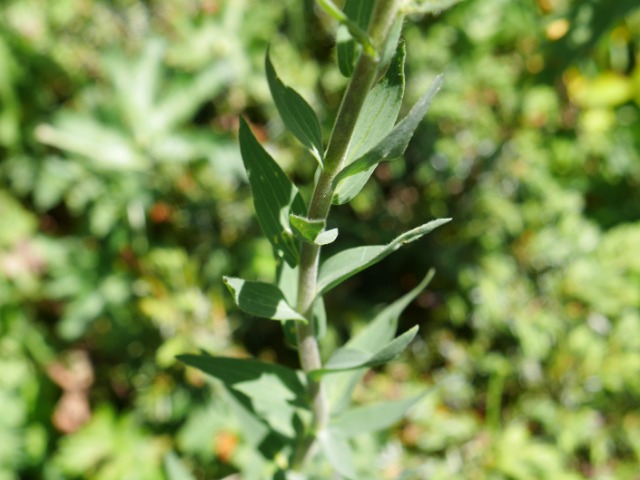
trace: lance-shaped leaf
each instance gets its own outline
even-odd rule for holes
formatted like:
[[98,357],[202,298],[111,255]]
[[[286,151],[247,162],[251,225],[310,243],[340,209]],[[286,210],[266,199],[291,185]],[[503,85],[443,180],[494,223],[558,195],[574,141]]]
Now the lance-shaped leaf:
[[369,352],[373,352],[381,348],[393,338],[397,329],[399,317],[406,308],[427,286],[434,277],[435,272],[432,268],[417,286],[378,313],[375,318],[345,344],[345,348],[361,349]]
[[197,368],[221,381],[228,387],[234,387],[239,384],[259,379],[264,374],[278,378],[282,385],[294,395],[290,403],[301,406],[306,406],[306,388],[303,383],[302,378],[296,371],[283,366],[252,359],[246,359],[212,356],[205,353],[198,355],[191,354],[177,355],[177,359],[190,366]]
[[338,229],[324,230],[327,223],[323,220],[312,220],[298,215],[290,214],[289,218],[290,224],[294,231],[296,233],[306,241],[318,245],[324,245],[334,242],[338,235]]
[[331,419],[330,423],[330,427],[341,433],[346,438],[362,434],[370,433],[388,428],[403,418],[408,410],[422,399],[429,392],[425,392],[420,394],[406,399],[381,403],[359,407],[349,410]]
[[404,14],[398,14],[390,29],[384,44],[380,52],[380,61],[378,69],[380,73],[384,72],[388,67],[397,50],[401,36],[404,23]]
[[272,97],[285,125],[294,135],[314,156],[322,169],[324,150],[320,123],[314,111],[301,95],[281,81],[276,72],[270,59],[269,52],[266,53],[265,63],[267,78]]
[[334,204],[343,204],[354,198],[360,191],[373,172],[375,168],[380,162],[394,159],[403,155],[418,125],[426,113],[435,95],[441,86],[443,76],[439,75],[428,90],[408,114],[391,130],[389,134],[374,147],[356,160],[350,163],[341,170],[335,181],[336,189],[332,200]]
[[451,220],[450,217],[431,221],[423,225],[404,233],[386,245],[356,247],[339,252],[326,260],[320,267],[317,285],[317,295],[324,294],[332,288],[359,272],[378,262],[404,245],[414,241]]
[[330,427],[318,432],[317,436],[320,446],[325,457],[336,471],[346,479],[353,480],[356,478],[356,473],[352,448],[342,431],[332,427]]
[[[338,65],[341,72],[346,78],[352,75],[355,64],[362,48],[352,36],[356,32],[354,28],[349,29],[349,25],[344,24],[339,27],[337,38],[337,53]],[[375,3],[370,0],[346,0],[343,11],[352,26],[354,26],[361,31],[366,31],[369,24]]]
[[232,294],[237,305],[244,311],[249,314],[264,318],[283,321],[290,320],[295,320],[305,322],[308,320],[289,305],[283,293],[277,286],[262,282],[248,281],[238,278],[228,277],[224,277],[224,281],[229,290]]
[[406,52],[404,41],[399,43],[392,60],[384,76],[374,87],[367,96],[357,120],[349,147],[346,160],[347,164],[363,155],[389,134],[395,125],[401,107],[405,86],[404,67]]
[[317,378],[325,374],[336,372],[365,368],[369,368],[387,363],[399,355],[410,343],[415,337],[420,327],[414,326],[413,328],[393,340],[373,354],[366,351],[350,348],[342,348],[337,350],[328,361],[323,368],[315,370],[310,373],[312,377]]
[[239,137],[241,153],[252,191],[254,204],[258,220],[263,232],[272,245],[277,254],[282,256],[287,263],[292,266],[297,265],[299,257],[299,243],[292,233],[288,224],[289,213],[304,215],[306,209],[303,201],[297,189],[275,161],[264,149],[256,139],[245,121],[241,117]]
[[206,354],[200,355],[181,355],[176,358],[188,365],[199,369],[222,382],[227,389],[252,412],[255,416],[269,424],[271,428],[290,438],[295,435],[294,417],[297,409],[307,409],[306,390],[302,380],[297,372],[282,366],[249,359],[243,359],[224,357],[213,357]]
[[166,475],[168,480],[195,480],[195,477],[191,474],[182,461],[177,455],[174,451],[171,451],[165,455],[164,460],[164,467]]
[[[417,286],[378,313],[370,323],[347,342],[344,348],[365,351],[372,354],[391,341],[396,332],[399,318],[404,309],[423,291],[434,276],[434,271],[432,268]],[[338,372],[324,377],[322,381],[326,388],[332,412],[339,412],[344,410],[349,404],[353,390],[367,369],[360,369],[355,371]]]

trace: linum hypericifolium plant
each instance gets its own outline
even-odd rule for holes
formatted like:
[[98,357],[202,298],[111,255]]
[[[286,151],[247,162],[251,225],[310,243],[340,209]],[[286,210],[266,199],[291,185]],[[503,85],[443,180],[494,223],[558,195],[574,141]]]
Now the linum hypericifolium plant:
[[[405,44],[400,38],[405,3],[397,0],[347,0],[343,11],[325,0],[317,4],[340,22],[337,45],[338,64],[342,73],[350,78],[326,148],[319,120],[307,101],[279,78],[270,58],[266,53],[266,74],[273,100],[287,129],[307,148],[319,166],[311,198],[307,203],[296,187],[254,136],[246,121],[240,119],[239,144],[252,192],[258,221],[274,252],[278,265],[274,284],[229,277],[223,279],[240,309],[251,315],[281,322],[287,339],[299,351],[300,371],[256,360],[199,355],[183,355],[178,358],[223,382],[246,434],[245,441],[253,444],[256,458],[244,460],[243,478],[317,478],[324,465],[340,478],[357,479],[350,437],[389,427],[423,396],[357,407],[350,406],[353,389],[366,370],[392,360],[408,346],[417,333],[417,326],[395,337],[400,313],[426,286],[434,274],[430,271],[414,289],[381,311],[368,325],[323,363],[318,341],[326,330],[327,315],[322,296],[347,279],[450,220],[434,219],[396,237],[389,244],[348,248],[327,258],[321,256],[322,246],[335,241],[338,231],[326,228],[330,206],[348,203],[358,194],[379,163],[400,158],[440,86],[439,76],[403,119],[397,122],[404,91]],[[311,469],[315,475],[304,476]]]

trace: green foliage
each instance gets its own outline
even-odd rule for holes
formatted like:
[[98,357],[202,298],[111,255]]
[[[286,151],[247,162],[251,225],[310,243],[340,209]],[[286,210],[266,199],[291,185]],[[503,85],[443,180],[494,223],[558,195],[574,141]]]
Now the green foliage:
[[[352,36],[353,29],[348,23],[340,26],[337,35],[337,43],[336,48],[338,65],[342,74],[347,77],[351,77],[358,55],[360,54],[362,45],[357,42]],[[356,25],[359,30],[366,30],[368,26],[373,12],[374,2],[365,2],[357,0],[347,0],[344,5],[343,13],[345,17]]]
[[277,108],[286,126],[298,139],[301,143],[307,147],[322,167],[323,149],[323,145],[321,129],[319,121],[314,111],[302,97],[294,90],[284,85],[277,75],[267,52],[265,63],[266,73],[272,97]]
[[254,195],[254,204],[259,222],[266,237],[272,244],[275,251],[284,258],[287,263],[293,267],[298,264],[299,250],[299,245],[292,232],[289,223],[289,214],[304,215],[306,209],[303,201],[297,189],[290,181],[278,165],[256,140],[245,121],[241,119],[239,137],[243,159],[247,173]]
[[397,237],[387,245],[356,247],[344,250],[326,259],[321,265],[319,270],[316,294],[320,295],[325,293],[357,273],[371,266],[380,261],[403,246],[419,239],[436,228],[450,221],[450,219],[437,219],[415,228]]
[[246,281],[238,278],[225,277],[224,281],[232,294],[237,305],[247,313],[264,318],[278,320],[296,320],[306,322],[306,318],[294,310],[287,302],[284,295],[277,286],[267,283]]
[[[421,327],[399,360],[385,366],[328,372],[320,377],[331,413],[318,456],[309,466],[309,480],[332,478],[331,469],[360,478],[403,479],[634,479],[640,462],[638,264],[640,162],[638,56],[640,20],[635,2],[575,1],[548,2],[406,1],[383,46],[366,32],[373,2],[334,2],[294,2],[204,1],[144,2],[133,0],[6,0],[0,8],[0,478],[147,478],[162,479],[283,478],[313,417],[307,397],[308,379],[268,370],[278,362],[295,373],[296,330],[311,324],[293,320],[267,322],[239,309],[220,278],[227,274],[279,289],[286,305],[297,313],[299,267],[288,265],[282,245],[262,236],[249,193],[255,194],[238,147],[238,117],[246,119],[261,157],[265,151],[306,204],[293,211],[289,195],[270,221],[292,247],[287,254],[296,266],[304,245],[323,246],[319,266],[345,250],[385,246],[396,236],[434,217],[457,219],[318,296],[313,304],[313,330],[321,346],[323,366],[341,351],[357,352],[351,366],[362,365],[396,338],[407,340]],[[309,217],[313,171],[319,164],[343,93],[361,53],[379,56],[375,82],[356,126],[345,162],[374,158],[375,146],[406,118],[441,71],[446,78],[425,119],[420,118],[401,161],[386,161],[336,182],[354,181],[353,195],[326,220]],[[184,368],[175,355],[201,351],[197,361],[254,357],[257,367],[229,389],[215,376]],[[419,278],[434,265],[439,272],[429,284]],[[289,115],[281,109],[283,100],[301,105]],[[265,51],[275,67],[270,76]]]
[[[402,353],[417,335],[417,325],[374,351],[343,348],[336,350],[323,366],[319,358],[318,339],[322,329],[315,328],[314,304],[324,305],[321,296],[350,277],[378,262],[404,245],[417,240],[451,219],[435,220],[402,234],[387,245],[346,249],[333,255],[318,266],[320,246],[336,238],[324,231],[328,211],[318,214],[323,197],[331,199],[341,177],[354,198],[375,167],[382,161],[402,154],[438,87],[439,80],[404,120],[394,127],[404,89],[405,45],[401,44],[384,78],[370,92],[349,88],[342,102],[342,109],[333,129],[352,128],[352,134],[344,136],[344,144],[337,149],[352,148],[352,156],[363,155],[343,169],[333,160],[326,170],[323,160],[325,156],[318,118],[301,96],[279,81],[267,52],[265,64],[268,82],[275,103],[285,125],[318,160],[317,182],[307,211],[297,188],[292,184],[273,158],[263,149],[244,120],[240,120],[240,148],[254,198],[256,214],[264,234],[273,246],[276,262],[282,257],[290,269],[298,269],[298,278],[280,276],[277,285],[225,277],[225,282],[239,307],[247,313],[268,319],[301,321],[306,327],[295,326],[295,340],[289,322],[284,324],[285,332],[298,350],[303,374],[307,377],[306,396],[301,393],[300,384],[291,381],[297,376],[293,371],[279,370],[273,365],[246,360],[201,356],[179,356],[182,361],[215,377],[234,395],[239,392],[252,401],[248,410],[257,420],[265,423],[271,432],[283,435],[289,439],[280,449],[272,439],[263,461],[269,462],[276,451],[288,458],[282,468],[287,471],[311,471],[310,462],[316,461],[311,452],[317,442],[331,467],[345,478],[356,478],[357,474],[352,451],[346,437],[363,432],[363,410],[347,410],[331,423],[326,420],[333,415],[324,392],[323,375],[353,370],[364,370],[386,364]],[[353,81],[355,85],[371,83],[375,79],[379,58],[364,50],[360,55]],[[378,426],[383,429],[398,420],[415,401],[377,405],[372,411],[387,417]],[[383,46],[387,40],[383,25],[389,22],[385,15],[378,14],[371,21],[370,31],[385,34],[372,40]],[[371,17],[371,2],[351,2],[355,9],[346,8],[345,15],[349,17],[368,9]],[[368,174],[355,189],[350,181],[353,175],[368,169]],[[302,419],[292,410],[293,404],[308,410],[312,418]],[[289,303],[281,288],[288,292],[296,291],[296,309]],[[353,387],[347,383],[341,397],[348,399]],[[352,108],[363,108],[361,113],[348,112]],[[293,230],[304,240],[301,245]],[[303,306],[310,296],[310,308]],[[329,189],[323,192],[321,185],[329,185]]]

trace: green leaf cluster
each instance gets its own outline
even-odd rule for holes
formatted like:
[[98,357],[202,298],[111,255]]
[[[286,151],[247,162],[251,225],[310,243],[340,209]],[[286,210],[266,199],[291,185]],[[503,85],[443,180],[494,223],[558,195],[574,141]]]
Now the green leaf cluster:
[[[312,327],[322,348],[323,368],[334,355],[347,367],[361,366],[414,325],[421,327],[400,362],[318,374],[331,409],[325,450],[309,468],[308,480],[332,478],[326,457],[357,478],[406,479],[636,478],[640,459],[638,361],[638,234],[640,169],[638,36],[640,19],[636,2],[577,1],[541,2],[419,0],[403,2],[407,19],[393,23],[387,44],[376,46],[377,79],[364,105],[369,121],[359,120],[354,136],[366,139],[347,147],[346,167],[369,153],[403,121],[442,71],[447,79],[398,162],[391,155],[365,177],[366,170],[336,181],[344,199],[351,196],[342,183],[353,179],[354,196],[324,221],[308,217],[313,170],[320,166],[336,109],[359,55],[373,46],[358,18],[327,16],[318,2],[68,0],[7,0],[0,3],[0,478],[147,478],[282,478],[312,412],[290,392],[289,375],[270,371],[240,380],[228,390],[217,377],[183,366],[175,356],[203,349],[207,360],[250,357],[266,370],[275,362],[288,366],[305,390],[316,376],[296,374],[297,328],[311,325],[299,319],[267,322],[238,308],[222,279],[277,286],[284,301],[270,302],[262,316],[297,308],[299,266],[292,267],[261,232],[238,144],[239,115],[304,199],[304,209],[278,211],[276,226],[296,252],[322,245],[321,263],[346,249],[374,246],[380,251],[394,238],[432,218],[455,217],[457,221],[434,231],[315,298]],[[319,123],[321,135],[293,117],[309,133],[307,146],[279,113],[264,70],[268,48],[285,99],[304,98]],[[428,290],[409,295],[400,325],[376,320],[404,308],[398,297],[421,285],[420,277],[434,265],[439,271]],[[87,417],[65,415],[69,399],[88,405]],[[407,46],[404,62],[398,46],[400,32]],[[355,10],[359,1],[334,2]]]
[[[352,338],[359,348],[346,346],[335,351],[326,363],[309,368],[305,364],[309,342],[315,346],[326,328],[323,295],[349,278],[377,263],[403,246],[419,239],[451,219],[434,220],[404,233],[385,245],[348,248],[320,261],[319,271],[311,270],[314,264],[302,263],[301,256],[337,239],[338,230],[326,230],[327,218],[313,216],[316,191],[308,208],[297,187],[256,138],[247,122],[241,118],[239,135],[240,149],[251,190],[257,219],[280,267],[277,282],[269,283],[228,277],[224,280],[238,307],[249,315],[280,321],[290,343],[299,350],[303,370],[299,372],[263,362],[219,357],[184,355],[179,360],[220,380],[227,390],[269,431],[282,437],[280,441],[270,440],[270,456],[276,451],[284,460],[283,471],[309,469],[308,449],[317,442],[332,468],[346,478],[357,478],[349,437],[390,427],[423,395],[409,399],[346,410],[356,381],[367,369],[386,364],[402,353],[417,335],[418,325],[396,337],[397,319],[408,302],[392,305],[371,324],[371,332]],[[404,91],[405,45],[399,42],[383,76],[369,92],[362,92],[364,103],[348,145],[349,152],[345,165],[335,176],[330,189],[334,203],[345,203],[354,198],[363,187],[378,164],[401,156],[441,83],[440,77],[405,118],[396,124]],[[323,182],[325,152],[318,117],[303,97],[281,80],[267,51],[265,64],[267,80],[274,103],[286,127],[318,162],[318,185]],[[363,29],[370,22],[373,2],[348,2],[344,14]],[[344,74],[348,74],[351,60],[368,52],[357,52],[354,41],[338,45],[339,63]],[[310,293],[313,307],[310,315],[301,308],[300,300],[306,285],[297,279],[312,275],[315,288]],[[324,388],[335,389],[342,398],[339,411],[327,409]],[[411,300],[426,287],[431,275],[410,294]],[[382,418],[366,426],[367,416],[374,413]],[[330,416],[330,423],[318,424],[318,417]],[[300,332],[311,327],[311,338],[305,338]],[[361,339],[374,335],[369,345]],[[299,374],[307,378],[301,384]],[[347,371],[350,379],[343,381]]]

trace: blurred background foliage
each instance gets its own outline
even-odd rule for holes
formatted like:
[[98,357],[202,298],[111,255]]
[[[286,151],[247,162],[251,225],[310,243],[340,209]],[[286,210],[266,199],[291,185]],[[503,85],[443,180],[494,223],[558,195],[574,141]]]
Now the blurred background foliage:
[[[306,96],[329,127],[345,83],[333,63],[333,24],[315,14],[312,1],[202,0],[4,0],[0,10],[0,479],[157,479],[222,478],[246,467],[254,458],[250,439],[244,439],[224,391],[196,372],[177,365],[173,355],[202,348],[214,354],[251,355],[295,365],[295,354],[286,348],[278,325],[244,317],[232,306],[219,278],[225,273],[260,279],[274,276],[270,248],[260,236],[236,145],[237,117],[242,114],[293,178],[306,181],[313,176],[314,161],[286,134],[268,94],[262,63],[269,44],[280,74]],[[411,289],[430,266],[437,266],[436,281],[405,314],[403,328],[420,323],[422,335],[402,361],[369,374],[357,399],[394,398],[429,387],[435,388],[392,433],[357,442],[362,478],[397,478],[402,466],[414,468],[414,479],[638,479],[640,456],[640,14],[636,1],[540,0],[529,2],[466,0],[439,15],[410,18],[404,31],[408,47],[408,100],[416,99],[437,73],[446,72],[445,84],[403,160],[383,165],[353,204],[334,210],[342,245],[385,242],[412,226],[437,216],[453,216],[453,223],[352,280],[329,297],[330,329],[324,340],[327,353],[368,320],[378,306]]]

